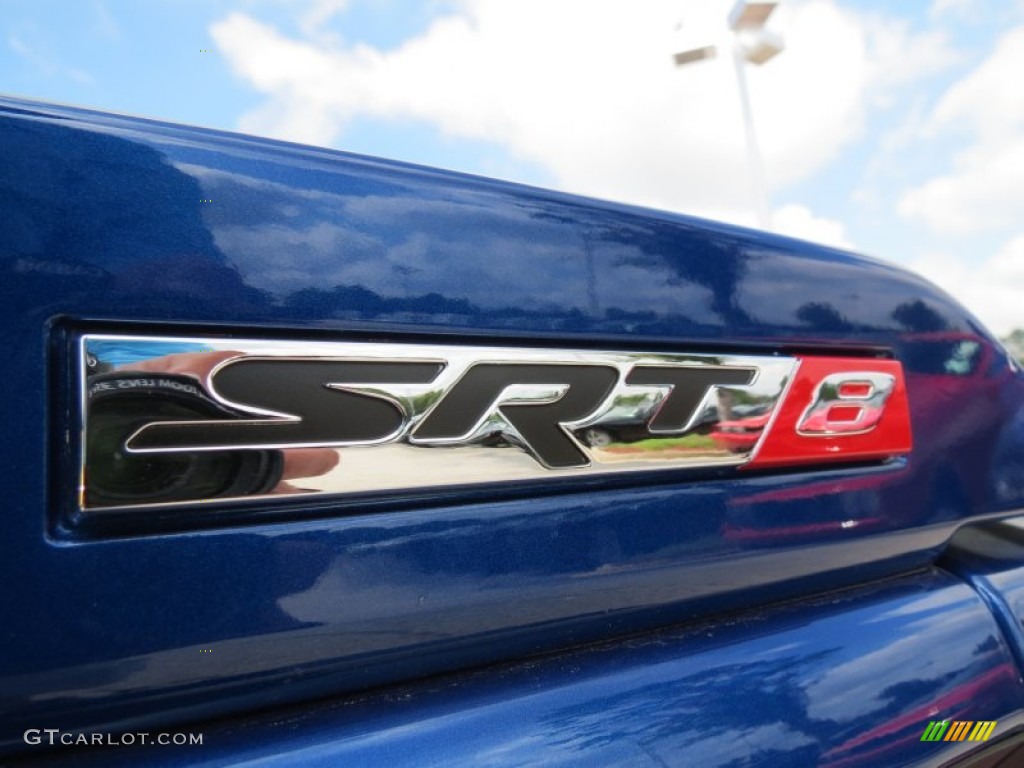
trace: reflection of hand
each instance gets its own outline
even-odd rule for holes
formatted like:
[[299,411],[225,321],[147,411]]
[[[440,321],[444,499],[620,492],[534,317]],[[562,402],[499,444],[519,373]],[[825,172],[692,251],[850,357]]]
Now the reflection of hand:
[[336,467],[340,461],[340,456],[337,450],[326,448],[295,448],[282,451],[284,459],[284,464],[281,483],[272,492],[279,493],[300,490],[285,481],[291,479],[317,477],[325,475]]
[[[199,379],[205,387],[210,373],[222,362],[242,355],[239,351],[221,350],[223,351],[175,353],[119,366],[118,369],[142,372],[177,374],[193,376]],[[282,450],[283,460],[282,479],[272,492],[285,493],[300,490],[285,481],[292,479],[318,477],[326,474],[336,467],[341,459],[337,450],[326,448],[293,448]]]
[[118,366],[118,370],[124,370],[189,375],[197,377],[204,385],[211,371],[220,363],[230,358],[241,356],[240,352],[226,350],[211,352],[192,352],[176,353],[148,359],[143,361]]

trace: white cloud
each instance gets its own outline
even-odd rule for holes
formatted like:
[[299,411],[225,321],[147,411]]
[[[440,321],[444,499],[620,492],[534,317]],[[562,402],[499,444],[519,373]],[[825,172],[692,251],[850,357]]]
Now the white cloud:
[[[344,43],[340,37],[321,34],[322,22],[345,10],[347,0],[316,0],[295,13],[304,37],[291,37],[247,14],[233,13],[212,26],[211,34],[236,73],[266,98],[240,121],[242,130],[310,143],[343,145],[346,126],[359,117],[432,127],[446,136],[493,142],[516,159],[538,165],[563,189],[754,226],[735,74],[729,56],[674,69],[670,54],[687,46],[674,33],[681,8],[676,0],[653,0],[631,6],[582,0],[465,0],[418,35],[391,49]],[[884,161],[893,163],[903,148],[923,135],[965,130],[976,139],[948,171],[903,194],[898,211],[946,232],[1017,225],[1017,201],[1024,198],[1024,108],[1015,75],[1024,69],[1024,28],[1008,32],[989,59],[948,90],[929,115],[925,96],[909,87],[962,61],[945,36],[934,29],[918,32],[899,19],[855,13],[830,0],[795,1],[781,5],[770,25],[785,35],[787,51],[764,67],[748,69],[755,118],[769,181],[776,192],[815,173],[862,135],[870,110],[898,105],[911,109],[903,129],[890,135]],[[912,266],[945,287],[999,333],[1024,324],[1018,315],[1022,241],[1006,230],[1007,246],[984,264],[947,254],[921,259]],[[796,199],[774,210],[774,228],[785,234],[842,248],[852,247],[844,222],[820,216]],[[683,7],[689,45],[723,41],[726,0],[694,0]],[[938,1],[933,15],[953,18],[963,4]],[[343,30],[344,16],[332,26]]]
[[919,218],[935,231],[941,233],[970,233],[1003,228],[1019,223],[1021,201],[1024,196],[1024,136],[1001,147],[976,146],[957,157],[955,171],[946,175],[933,178],[905,193],[899,203],[899,212],[905,216]]
[[318,34],[320,28],[334,16],[345,11],[349,5],[349,0],[315,0],[302,16],[300,20],[300,26],[306,35],[313,35]]
[[95,28],[98,33],[106,39],[116,41],[122,38],[120,26],[115,18],[106,5],[102,0],[95,0],[93,4],[93,8],[95,19]]
[[1008,240],[994,256],[983,262],[956,258],[948,254],[934,253],[911,264],[910,268],[924,275],[958,299],[998,335],[1005,336],[1015,328],[1024,328],[1024,235],[1017,235]]
[[[243,130],[318,144],[336,143],[350,120],[360,116],[432,125],[446,135],[495,142],[517,158],[543,166],[562,188],[587,194],[701,214],[726,211],[733,220],[751,208],[740,115],[732,63],[728,55],[680,69],[671,66],[680,4],[674,0],[649,0],[643,4],[595,3],[584,0],[463,0],[458,11],[436,19],[424,33],[389,51],[324,39],[293,39],[243,13],[233,13],[210,28],[214,39],[238,75],[268,97],[262,106],[242,118]],[[777,188],[809,176],[861,134],[869,93],[881,93],[940,68],[943,37],[910,35],[906,28],[876,19],[865,20],[828,0],[810,0],[783,5],[770,24],[786,35],[787,51],[764,67],[749,69],[754,112],[770,182]],[[700,0],[685,7],[688,34],[712,41],[723,31],[728,2]],[[331,15],[344,3],[322,0],[314,8]],[[891,64],[897,55],[904,56],[900,67]]]
[[67,77],[80,86],[92,86],[96,84],[96,79],[88,72],[78,68],[64,66],[60,61],[58,56],[50,51],[45,46],[31,45],[17,35],[9,34],[7,38],[8,47],[18,55],[27,61],[48,77],[58,76]]
[[965,130],[973,142],[954,158],[952,169],[946,174],[932,178],[905,193],[899,203],[899,212],[905,216],[920,219],[939,233],[969,233],[1017,226],[1020,215],[1020,202],[1024,197],[1024,103],[1019,82],[1020,72],[1024,71],[1024,26],[1018,26],[1004,34],[989,57],[971,72],[948,89],[934,110],[928,125],[932,134],[955,134]]
[[95,78],[89,72],[76,68],[69,68],[66,72],[67,76],[79,85],[92,86],[96,84]]
[[775,231],[786,235],[839,248],[852,249],[856,246],[848,239],[843,222],[836,220],[817,216],[806,206],[795,204],[787,204],[773,212],[773,227]]
[[[857,247],[848,237],[844,223],[839,220],[816,215],[808,206],[795,203],[787,203],[772,210],[770,215],[772,231],[787,236],[842,249],[853,250]],[[757,215],[753,210],[720,208],[700,208],[689,213],[713,220],[750,228],[757,228],[759,224]]]
[[863,22],[869,45],[869,65],[872,85],[880,86],[870,94],[875,101],[887,102],[891,98],[893,86],[906,85],[948,69],[961,61],[962,55],[953,48],[946,34],[938,29],[912,33],[908,21],[875,16],[869,16]]
[[31,63],[47,75],[53,75],[56,71],[56,65],[49,57],[45,56],[30,46],[18,36],[14,34],[9,34],[7,40],[9,48],[17,54]]
[[934,18],[940,18],[946,16],[956,17],[959,18],[972,16],[975,8],[977,4],[976,0],[933,0],[929,12],[929,17]]
[[998,280],[1007,282],[1017,287],[1022,306],[1017,308],[1024,316],[1024,235],[1019,235],[1007,242],[991,261],[990,265],[992,270],[993,277]]

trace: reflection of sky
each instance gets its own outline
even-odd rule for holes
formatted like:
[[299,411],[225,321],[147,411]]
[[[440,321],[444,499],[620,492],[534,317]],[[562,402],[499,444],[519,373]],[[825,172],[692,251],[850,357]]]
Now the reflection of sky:
[[[956,590],[930,594],[883,614],[862,614],[854,618],[858,626],[858,653],[855,658],[830,665],[822,674],[809,682],[805,689],[808,700],[808,714],[817,719],[828,719],[840,722],[854,720],[890,703],[890,688],[902,681],[929,681],[937,684],[950,668],[934,655],[921,653],[921,638],[927,637],[935,648],[950,648],[977,632],[975,612],[965,610],[975,598]],[[898,637],[892,633],[892,618],[907,618]],[[865,669],[872,669],[872,676],[864,676]]]
[[156,341],[151,343],[113,339],[89,339],[85,351],[100,362],[116,366],[137,362],[159,356],[178,353],[211,351],[212,347],[199,343],[190,342]]
[[[786,763],[815,763],[814,754],[828,746],[831,738],[839,742],[930,702],[995,665],[1007,665],[1006,683],[1016,680],[1005,650],[999,650],[994,623],[974,594],[961,585],[928,594],[905,594],[887,605],[838,602],[845,612],[782,629],[754,641],[729,644],[730,629],[722,631],[724,645],[670,663],[630,670],[579,686],[585,709],[561,708],[546,724],[558,745],[581,753],[614,738],[645,744],[650,751],[673,762],[683,756],[694,765],[740,765],[754,755],[787,754]],[[960,703],[979,712],[991,711],[988,691]]]
[[[570,326],[563,339],[700,342],[773,336],[783,344],[822,338],[869,338],[891,344],[903,329],[892,313],[910,295],[923,294],[934,317],[952,327],[964,327],[964,314],[919,282],[884,269],[857,271],[854,257],[800,262],[787,252],[798,247],[713,226],[699,234],[686,220],[654,215],[648,220],[618,206],[589,208],[567,198],[526,191],[256,142],[154,127],[144,143],[137,129],[111,118],[101,130],[70,119],[17,119],[3,116],[8,161],[0,190],[7,196],[5,307],[11,345],[40,383],[44,320],[55,317],[152,323],[189,322],[192,328],[283,329],[316,326],[352,330],[331,311],[304,302],[301,291],[328,292],[348,281],[384,297],[415,296],[436,287],[447,300],[423,311],[452,332],[502,327],[486,315],[497,307],[576,309],[605,324]],[[726,562],[719,527],[726,517],[725,499],[739,486],[713,482],[550,498],[487,506],[459,535],[461,505],[395,514],[391,531],[383,514],[369,524],[318,520],[301,528],[320,553],[316,558],[275,544],[282,526],[106,542],[130,579],[112,582],[93,566],[97,547],[44,548],[37,518],[12,516],[20,588],[38,589],[53,598],[26,607],[25,623],[40,627],[36,643],[11,645],[9,664],[35,668],[108,660],[114,669],[123,657],[151,648],[154,658],[176,644],[246,634],[256,642],[276,634],[283,648],[301,615],[350,640],[349,588],[391,582],[397,591],[375,597],[401,599],[412,627],[438,620],[417,588],[425,584],[465,597],[483,582],[495,598],[480,615],[461,607],[464,632],[515,625],[530,598],[545,597],[546,623],[642,605],[663,612],[694,595],[750,587],[762,572],[747,563]],[[418,532],[420,540],[392,550],[409,568],[394,569],[385,552],[346,582],[336,554],[385,538],[402,526]],[[935,518],[919,464],[908,494],[890,504],[893,528]],[[856,653],[837,656],[808,682],[822,708],[840,685],[827,670],[840,667],[850,687],[857,683]],[[865,336],[802,320],[798,309],[810,300],[865,328]],[[17,414],[10,433],[38,443],[46,421],[40,401]],[[832,503],[822,492],[813,499],[789,502],[779,521],[822,516]],[[910,648],[899,645],[890,660],[866,623],[856,639],[879,651],[875,661],[898,674]],[[947,416],[934,420],[959,467],[969,453]],[[40,483],[16,476],[12,497],[45,510]],[[516,328],[528,339],[559,328],[535,309]],[[719,557],[718,581],[694,581],[684,564]],[[806,569],[837,567],[808,558],[809,549],[775,552]],[[65,615],[77,604],[94,605],[86,626],[68,628]],[[149,599],[155,573],[181,587],[157,602]],[[712,679],[690,669],[686,682],[728,685],[736,677],[728,668]],[[134,611],[125,633],[107,637],[101,627],[121,626],[126,605]],[[377,314],[352,310],[357,319],[395,319],[399,312],[385,307]],[[291,645],[280,664],[308,662],[300,645]],[[536,640],[526,633],[499,643],[521,650]],[[359,637],[370,646],[379,622],[373,614]],[[920,531],[913,542],[896,540],[891,551],[921,548]],[[763,481],[795,489],[805,475]],[[399,642],[382,639],[371,650],[392,653]],[[515,590],[525,601],[510,612],[505,598]],[[241,661],[222,672],[243,677],[247,668]],[[461,299],[466,311],[454,320],[447,315]],[[634,588],[614,574],[638,573]],[[939,631],[920,616],[914,630]],[[745,659],[734,659],[738,671],[756,672]],[[869,557],[850,547],[848,564]],[[199,146],[223,141],[224,155]],[[250,574],[238,566],[248,560],[262,565]],[[916,669],[931,686],[937,678],[928,670]],[[415,330],[379,323],[381,331]],[[334,644],[324,653],[339,664]]]
[[[410,196],[391,197],[309,193],[301,214],[283,198],[276,207],[247,201],[257,188],[265,187],[268,197],[291,192],[272,182],[236,181],[234,174],[215,174],[216,181],[208,184],[211,197],[243,198],[248,209],[255,205],[266,213],[266,222],[254,227],[249,221],[230,223],[208,217],[218,247],[251,285],[280,297],[302,289],[321,289],[337,285],[386,286],[388,296],[414,296],[432,293],[447,294],[456,286],[460,296],[479,306],[498,308],[504,306],[603,309],[625,296],[657,310],[687,304],[706,314],[712,299],[708,288],[681,281],[662,260],[647,258],[637,246],[605,247],[573,232],[560,222],[539,222],[523,209],[509,206],[488,208],[476,198],[433,200]],[[587,275],[587,248],[597,264],[593,275]]]
[[[744,246],[724,232],[706,231],[699,240],[687,223],[641,219],[626,213],[602,216],[571,203],[556,204],[531,190],[515,198],[490,183],[473,179],[460,186],[427,170],[402,176],[384,166],[358,163],[356,167],[322,165],[316,155],[299,167],[255,164],[240,148],[220,160],[221,169],[208,168],[197,151],[178,147],[176,167],[199,181],[205,195],[223,204],[203,209],[204,222],[227,261],[249,284],[282,302],[303,292],[324,292],[341,286],[365,288],[385,300],[436,295],[469,303],[443,310],[462,314],[508,309],[554,313],[572,310],[642,328],[670,317],[695,324],[760,323],[785,325],[823,322],[865,329],[879,325],[879,311],[888,322],[892,309],[921,291],[917,282],[880,266],[893,281],[868,280],[854,257],[802,258]],[[339,296],[330,307],[343,308],[347,299]]]
[[[1006,653],[982,656],[981,647],[994,647],[995,626],[974,595],[960,586],[923,596],[926,604],[938,593],[945,604],[941,614],[916,615],[917,596],[891,601],[902,609],[886,613],[879,605],[847,606],[842,618],[820,620],[768,636],[759,642],[720,647],[710,653],[659,669],[660,686],[647,670],[631,675],[632,693],[615,698],[597,695],[587,710],[594,724],[622,723],[618,736],[627,728],[632,739],[658,746],[657,754],[683,756],[699,765],[729,765],[763,751],[786,754],[803,746],[827,744],[828,735],[864,732],[891,716],[935,700],[951,679],[963,678],[972,667],[1007,663]],[[775,652],[750,653],[750,647],[775,647]],[[969,702],[983,712],[986,702],[980,697]],[[581,727],[597,739],[599,729]],[[564,726],[579,718],[567,715]],[[919,693],[908,693],[914,685]]]
[[[361,286],[385,298],[405,298],[435,294],[467,301],[477,309],[576,310],[600,316],[619,307],[629,308],[623,322],[651,322],[668,314],[699,325],[733,322],[793,325],[795,308],[818,307],[797,319],[801,326],[820,316],[851,329],[878,326],[880,307],[886,314],[921,291],[919,283],[881,266],[893,282],[868,281],[854,257],[827,260],[781,255],[774,251],[744,250],[733,240],[708,231],[705,241],[693,242],[687,225],[638,219],[626,214],[602,218],[571,205],[559,207],[533,197],[509,198],[484,183],[426,183],[419,175],[400,176],[380,170],[335,168],[333,173],[314,167],[306,173],[274,165],[274,180],[240,156],[233,159],[234,171],[212,170],[200,164],[177,163],[179,169],[197,177],[209,198],[226,203],[203,211],[219,250],[249,285],[282,300],[300,291],[324,291],[339,286]],[[808,285],[827,286],[827,295],[808,289]]]
[[[47,269],[86,275],[74,285],[94,298],[102,288],[112,292],[104,303],[149,319],[186,318],[197,321],[329,323],[336,320],[386,320],[464,328],[513,328],[523,331],[592,331],[635,338],[754,339],[777,337],[808,339],[902,328],[894,313],[913,296],[925,296],[927,312],[951,328],[964,326],[960,312],[915,278],[847,254],[829,254],[797,242],[762,238],[729,227],[614,205],[598,205],[563,195],[333,153],[154,125],[148,126],[147,143],[138,142],[132,124],[105,116],[84,124],[36,125],[16,139],[12,157],[37,154],[53,164],[54,172],[19,167],[16,173],[43,181],[42,207],[14,188],[13,229],[42,233],[50,242],[19,241],[11,250],[22,270],[41,263],[41,250],[56,254]],[[71,165],[86,171],[72,196],[58,175]],[[85,161],[100,152],[112,162],[101,170]],[[68,313],[91,314],[92,307],[68,307]],[[68,231],[68,211],[76,212]]]
[[[754,764],[815,765],[838,759],[849,765],[903,764],[921,758],[920,729],[914,713],[943,700],[949,709],[933,716],[999,719],[1016,709],[1021,687],[991,616],[974,593],[948,577],[932,573],[836,596],[832,600],[764,612],[758,618],[704,625],[493,670],[415,686],[289,720],[286,725],[254,726],[226,734],[225,749],[237,738],[254,765],[272,751],[296,747],[308,765],[463,765],[542,766],[674,764],[737,768]],[[909,715],[906,727],[888,728]],[[928,748],[934,758],[943,747]]]
[[[331,180],[330,191],[307,188],[294,189],[275,181],[181,164],[177,167],[195,174],[210,198],[233,203],[221,210],[211,209],[205,220],[227,260],[245,276],[247,283],[280,298],[303,289],[325,289],[340,285],[376,287],[382,295],[407,297],[432,293],[449,294],[455,284],[458,295],[481,307],[546,306],[562,309],[585,305],[584,255],[583,240],[560,223],[538,223],[527,209],[511,205],[487,206],[478,196],[451,191],[435,198],[414,187],[390,187],[393,195],[371,194],[361,181],[346,189],[348,178],[341,174]],[[530,279],[543,273],[544,281]]]
[[830,292],[828,305],[850,329],[865,330],[878,325],[879,312],[887,314],[903,303],[920,298],[924,290],[921,280],[892,271],[890,281],[863,281],[863,267],[856,263],[843,264],[835,261],[770,253],[767,258],[755,258],[757,279],[744,281],[738,289],[740,303],[756,312],[761,321],[768,324],[788,324],[793,322],[794,309],[818,302],[823,297],[808,291],[805,280],[813,283],[833,281],[836,289]]

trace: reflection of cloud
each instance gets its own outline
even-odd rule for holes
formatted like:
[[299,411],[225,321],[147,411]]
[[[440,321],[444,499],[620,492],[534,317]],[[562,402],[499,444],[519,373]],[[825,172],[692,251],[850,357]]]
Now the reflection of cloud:
[[[242,174],[206,170],[181,164],[180,169],[196,175],[205,193],[216,199],[231,199],[235,205],[204,210],[204,218],[219,248],[250,284],[281,298],[300,290],[327,290],[341,286],[363,286],[384,298],[451,294],[455,275],[458,297],[489,310],[543,308],[561,311],[587,306],[584,236],[558,221],[546,221],[541,215],[550,210],[509,198],[495,205],[475,191],[431,188],[431,196],[416,196],[422,190],[410,189],[407,194],[382,195],[377,190],[404,192],[404,188],[366,176],[350,191],[337,193],[291,186]],[[646,281],[656,291],[659,281],[647,274]],[[548,278],[540,285],[530,278],[541,273]],[[675,300],[689,288],[674,288]],[[338,176],[343,185],[348,178],[343,171]],[[296,197],[305,204],[297,209]]]
[[380,269],[381,244],[366,236],[339,226],[321,222],[304,228],[292,228],[277,224],[258,226],[227,226],[214,228],[215,243],[231,264],[243,274],[248,284],[278,296],[283,296],[314,285],[329,287],[334,285],[360,282],[351,279],[361,261],[366,260]]
[[615,307],[619,296],[630,296],[630,302],[640,306],[648,306],[654,313],[677,312],[682,308],[689,310],[684,313],[693,318],[704,317],[710,314],[714,298],[712,288],[680,279],[664,258],[646,256],[638,247],[617,247],[612,258],[598,260],[596,283],[602,307]]
[[[304,289],[327,290],[337,286],[387,287],[381,299],[451,293],[452,277],[458,275],[459,296],[479,306],[495,309],[512,306],[525,308],[550,306],[561,310],[580,304],[581,249],[554,242],[535,241],[526,250],[522,240],[464,237],[454,234],[449,239],[413,234],[392,247],[356,229],[321,221],[306,228],[277,225],[214,228],[216,245],[243,275],[249,284],[281,297]],[[545,274],[551,279],[552,265],[564,264],[563,279],[553,278],[538,286],[525,278],[531,274]]]
[[[467,179],[464,185],[430,169],[399,175],[388,164],[356,159],[356,166],[321,164],[313,150],[307,167],[285,183],[260,177],[267,170],[254,165],[250,173],[220,171],[183,163],[175,166],[198,179],[204,194],[233,204],[203,208],[203,220],[232,266],[252,285],[303,311],[329,316],[449,317],[491,314],[491,323],[515,325],[523,314],[541,312],[553,323],[579,322],[608,324],[642,333],[678,332],[682,324],[751,328],[755,322],[810,325],[831,333],[873,325],[922,289],[920,281],[894,270],[864,272],[857,257],[847,255],[827,260],[809,246],[793,245],[805,255],[787,256],[744,248],[729,229],[704,225],[710,237],[698,236],[691,221],[581,208],[548,192],[523,197],[485,180]],[[826,327],[811,314],[795,315],[795,308],[807,305],[808,285],[829,285],[830,304],[821,309],[839,320]],[[829,221],[815,218],[807,209],[790,207],[801,235],[816,227],[840,236]],[[246,168],[245,147],[238,147],[238,168]]]
[[[723,731],[718,731],[693,741],[687,740],[676,749],[670,744],[658,743],[658,751],[670,765],[681,753],[685,753],[687,764],[705,766],[747,765],[752,755],[777,753],[786,754],[817,743],[817,739],[808,734],[794,729],[784,722],[775,722],[748,728],[735,728]],[[688,737],[692,735],[692,731],[682,731]]]
[[[385,164],[368,168],[359,160],[361,173],[334,165],[328,191],[293,180],[291,186],[254,176],[179,163],[176,167],[196,177],[205,194],[216,199],[231,199],[233,206],[204,208],[204,220],[233,266],[254,285],[282,299],[307,290],[319,292],[356,287],[373,292],[375,304],[401,298],[444,296],[463,302],[462,306],[433,307],[435,312],[464,313],[470,310],[507,316],[540,311],[560,323],[590,316],[586,321],[628,325],[633,331],[663,333],[667,323],[708,324],[750,320],[736,304],[735,291],[745,272],[746,255],[734,237],[699,238],[689,220],[651,219],[627,211],[615,216],[560,201],[557,195],[519,196],[485,180],[467,179],[465,186],[453,184],[450,176],[427,170],[399,177]],[[411,309],[393,303],[377,310],[391,315]],[[338,311],[344,312],[345,296],[326,299]]]

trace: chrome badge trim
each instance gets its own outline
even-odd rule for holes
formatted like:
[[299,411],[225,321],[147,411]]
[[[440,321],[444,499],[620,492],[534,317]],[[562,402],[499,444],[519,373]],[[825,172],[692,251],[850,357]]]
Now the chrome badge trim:
[[[864,434],[873,430],[881,419],[887,402],[895,387],[896,376],[870,371],[855,371],[830,374],[818,384],[811,402],[805,410],[797,426],[797,433],[806,436],[822,436]],[[862,386],[863,392],[845,394],[843,386]],[[834,414],[837,409],[845,409],[849,412],[840,420],[835,419]]]
[[793,357],[627,352],[422,344],[218,339],[90,334],[80,336],[81,410],[81,477],[78,506],[85,511],[207,503],[243,499],[400,492],[445,486],[468,486],[544,478],[746,464],[756,453],[799,362]]

